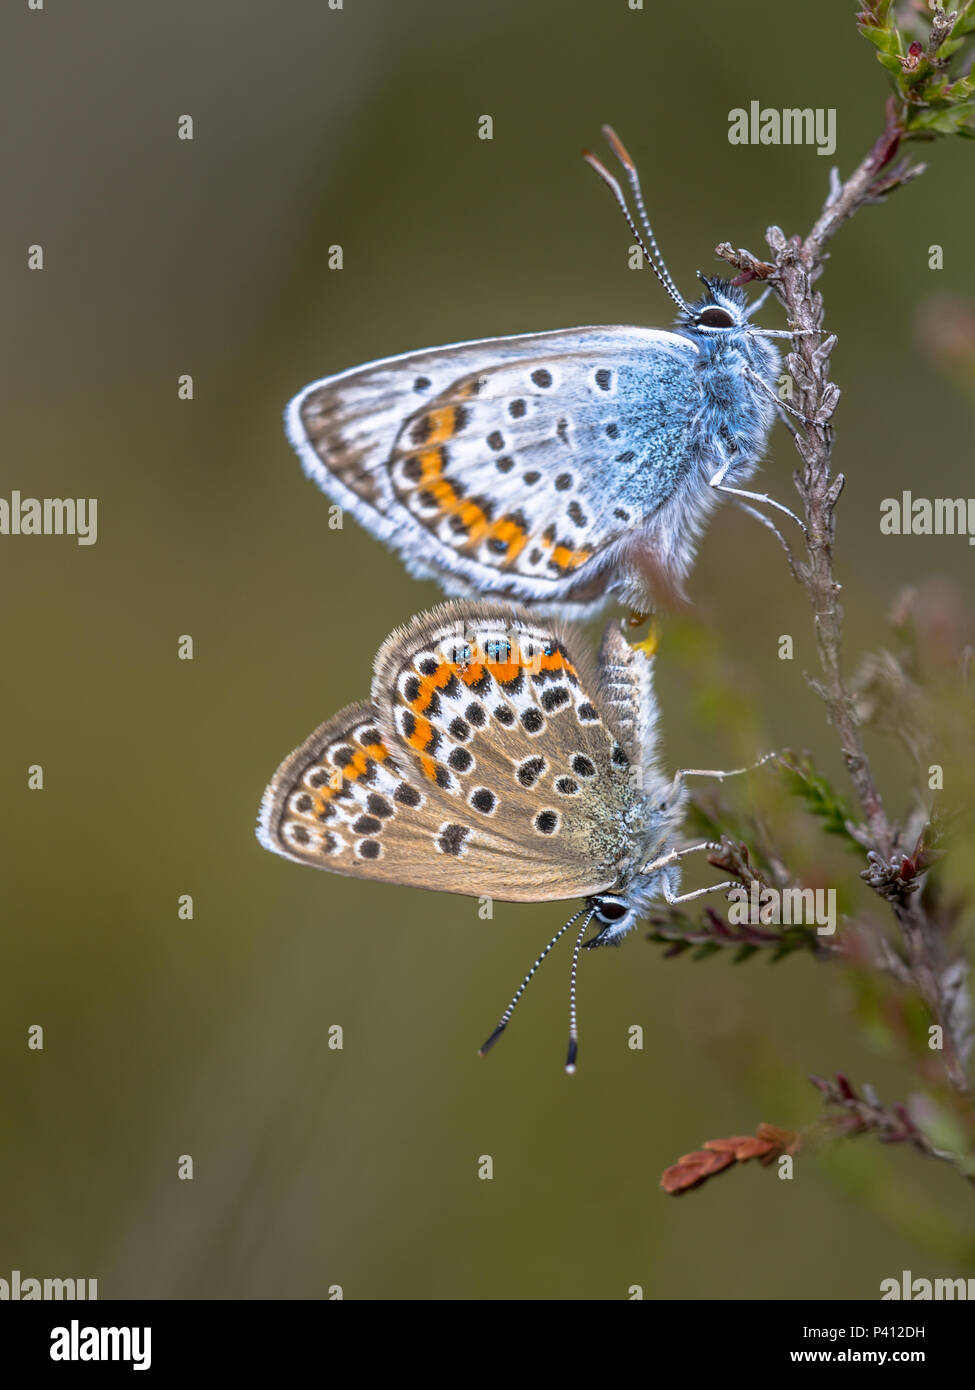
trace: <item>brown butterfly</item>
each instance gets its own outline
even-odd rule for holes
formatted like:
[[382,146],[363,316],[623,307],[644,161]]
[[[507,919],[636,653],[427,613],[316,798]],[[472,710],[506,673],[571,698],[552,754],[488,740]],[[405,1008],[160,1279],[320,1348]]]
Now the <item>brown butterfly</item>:
[[386,639],[375,660],[371,699],[346,708],[318,728],[278,769],[264,795],[257,832],[263,846],[294,861],[345,875],[518,903],[583,898],[583,906],[563,926],[535,962],[482,1052],[498,1038],[534,971],[569,926],[584,918],[573,954],[568,1068],[573,1070],[577,1043],[575,1004],[576,968],[586,929],[597,923],[588,948],[618,942],[655,901],[682,902],[734,885],[726,883],[680,895],[680,859],[705,845],[677,848],[686,776],[697,768],[666,777],[657,766],[657,713],[648,645],[630,646],[617,626],[608,626],[594,664],[576,632],[522,610],[458,600],[420,615]]

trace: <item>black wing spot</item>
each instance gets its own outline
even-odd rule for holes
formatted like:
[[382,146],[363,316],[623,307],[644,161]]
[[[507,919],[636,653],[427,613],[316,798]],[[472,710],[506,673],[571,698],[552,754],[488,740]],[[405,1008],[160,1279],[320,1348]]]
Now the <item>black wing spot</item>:
[[523,787],[528,788],[533,786],[546,768],[545,758],[534,757],[526,760],[519,765],[516,774],[517,780]]
[[499,682],[503,691],[507,695],[516,695],[521,693],[524,687],[524,670],[518,669],[514,677],[507,681]]
[[360,815],[353,824],[352,828],[356,833],[364,835],[372,835],[382,829],[382,823],[378,818],[366,815]]
[[570,702],[570,695],[568,689],[563,685],[558,685],[544,691],[541,696],[541,703],[546,712],[551,712]]
[[444,853],[456,856],[460,856],[465,841],[471,832],[469,827],[458,824],[449,824],[444,826],[437,841],[438,848]]
[[559,817],[557,812],[548,809],[542,811],[536,816],[534,824],[536,828],[540,833],[547,834],[552,834],[557,830],[559,822]]
[[424,414],[417,419],[410,430],[410,440],[413,445],[421,447],[427,443],[433,431],[433,422],[429,414]]
[[531,374],[531,380],[537,386],[544,389],[551,386],[553,380],[551,372],[543,368],[535,369]]

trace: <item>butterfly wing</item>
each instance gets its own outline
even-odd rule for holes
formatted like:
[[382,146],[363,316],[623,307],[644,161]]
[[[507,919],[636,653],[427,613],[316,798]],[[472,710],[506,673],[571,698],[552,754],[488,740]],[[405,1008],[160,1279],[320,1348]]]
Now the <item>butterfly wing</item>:
[[[430,788],[414,777],[410,757],[397,754],[381,732],[379,715],[368,703],[349,706],[320,727],[282,763],[265,793],[258,821],[257,838],[268,849],[294,861],[342,874],[444,891],[475,893],[467,858],[461,871],[454,849],[455,806],[436,787]],[[505,854],[504,839],[486,832],[478,838],[478,854],[490,869],[493,857]]]
[[[416,784],[435,791],[450,808],[460,873],[467,876],[467,889],[514,901],[586,896],[616,882],[629,853],[627,819],[635,801],[628,757],[598,708],[598,678],[574,638],[557,625],[507,607],[459,602],[440,606],[392,635],[376,657],[373,700],[384,734],[399,756],[409,759]],[[481,844],[501,850],[487,865]]]
[[[535,602],[586,604],[603,596],[621,545],[676,496],[687,469],[686,454],[699,392],[695,371],[699,351],[689,339],[673,333],[626,327],[603,327],[487,340],[391,358],[311,384],[289,405],[287,432],[311,477],[334,500],[351,511],[368,530],[398,550],[414,573],[437,577],[454,592],[495,593]],[[657,565],[666,572],[672,558],[661,553]]]
[[519,902],[582,897],[613,886],[630,860],[627,818],[635,802],[628,760],[613,729],[604,722],[595,703],[598,680],[561,630],[512,610],[460,603],[441,606],[393,634],[378,653],[371,704],[351,707],[329,721],[282,764],[264,797],[258,831],[261,844],[287,857],[339,872],[438,890]]

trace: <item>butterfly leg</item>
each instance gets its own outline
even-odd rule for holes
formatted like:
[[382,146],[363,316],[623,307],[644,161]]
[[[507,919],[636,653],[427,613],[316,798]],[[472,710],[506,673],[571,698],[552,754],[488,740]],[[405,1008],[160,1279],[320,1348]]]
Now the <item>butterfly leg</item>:
[[687,855],[704,851],[717,851],[722,848],[719,842],[702,842],[701,843],[681,849],[674,848],[665,854],[641,867],[640,873],[644,874],[656,871],[677,862]]
[[670,796],[672,797],[680,791],[684,779],[689,776],[704,776],[722,780],[730,777],[747,773],[757,769],[778,755],[773,751],[764,755],[751,765],[735,769],[723,770],[689,768],[678,770],[674,776]]
[[759,296],[748,308],[745,317],[750,319],[763,308],[769,297],[772,292],[772,285],[767,285]]
[[799,527],[803,533],[807,534],[807,528],[801,519],[789,508],[766,494],[759,494],[749,491],[727,486],[717,483],[712,479],[709,484],[717,491],[737,498],[764,503],[770,505],[780,512],[790,517]]
[[[717,851],[722,847],[718,842],[703,842],[681,850],[673,849],[668,853],[642,867],[640,873],[651,873],[677,861],[686,855],[704,850]],[[724,890],[737,886],[736,882],[732,880],[726,881],[685,894],[674,894],[665,876],[662,887],[665,899],[669,905],[673,905],[685,903],[710,893]]]
[[729,486],[724,483],[724,479],[732,465],[732,460],[727,457],[709,480],[709,486],[717,491],[734,497],[738,499],[766,503],[788,516],[806,533],[806,527],[799,517],[783,504],[765,494],[759,494]]
[[784,411],[800,421],[805,427],[819,423],[814,419],[806,416],[790,405],[777,394],[765,379],[748,366],[743,366],[743,373],[753,384],[758,386],[772,399],[778,411]]
[[792,423],[788,412],[785,407],[783,402],[779,401],[777,408],[777,413],[781,422],[796,440],[800,437],[799,432]]
[[665,883],[664,888],[664,895],[668,904],[672,906],[687,903],[708,894],[730,889],[739,886],[735,880],[730,880],[689,892],[685,894],[674,895]]
[[738,507],[762,524],[774,534],[785,552],[793,577],[799,579],[795,557],[791,548],[783,535],[770,519],[736,495],[732,498]]

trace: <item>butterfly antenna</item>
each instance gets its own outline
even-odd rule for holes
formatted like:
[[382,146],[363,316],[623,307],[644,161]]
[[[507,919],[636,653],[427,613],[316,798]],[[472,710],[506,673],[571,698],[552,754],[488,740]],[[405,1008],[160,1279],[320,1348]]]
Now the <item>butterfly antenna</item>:
[[578,965],[584,936],[595,913],[591,909],[579,933],[573,953],[570,977],[569,1016],[569,1041],[565,1069],[568,1074],[574,1074],[578,1047],[577,1004],[577,983]]
[[623,166],[633,193],[637,210],[641,223],[653,252],[653,256],[663,281],[671,294],[679,303],[684,303],[670,274],[655,238],[647,213],[636,165],[626,148],[611,126],[605,124],[602,128],[605,137]]
[[668,276],[665,276],[658,266],[655,258],[647,246],[631,215],[618,180],[614,177],[598,157],[588,150],[583,150],[583,158],[610,189],[633,236],[643,252],[649,267],[660,282],[668,294],[683,311],[688,312],[688,307]]
[[478,1051],[480,1056],[486,1055],[505,1029],[516,1006],[530,981],[543,961],[566,931],[587,911],[584,906],[566,922],[553,937],[537,958],[518,988],[491,1035]]

